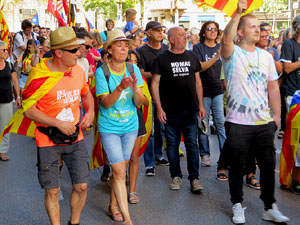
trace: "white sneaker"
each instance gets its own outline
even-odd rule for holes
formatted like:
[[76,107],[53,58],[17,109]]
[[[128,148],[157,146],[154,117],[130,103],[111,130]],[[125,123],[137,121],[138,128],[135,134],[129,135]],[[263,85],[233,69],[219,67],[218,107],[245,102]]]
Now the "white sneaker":
[[277,205],[274,202],[272,205],[272,209],[270,209],[266,211],[265,210],[262,216],[263,221],[264,220],[271,221],[278,223],[288,222],[289,220],[289,218],[283,215],[282,214],[278,209]]
[[201,159],[201,166],[204,167],[210,167],[211,166],[211,162],[210,157],[209,155],[204,155],[206,156],[202,156]]
[[241,203],[237,203],[232,207],[233,213],[232,222],[235,224],[243,224],[245,223],[245,219],[244,212],[246,208],[245,206],[243,209]]

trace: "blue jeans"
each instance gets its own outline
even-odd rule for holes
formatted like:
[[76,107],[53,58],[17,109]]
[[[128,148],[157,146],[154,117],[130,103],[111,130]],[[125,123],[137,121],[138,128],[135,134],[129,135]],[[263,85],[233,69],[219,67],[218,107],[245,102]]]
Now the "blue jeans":
[[[214,97],[204,97],[203,100],[203,104],[205,108],[206,114],[205,118],[205,122],[209,125],[209,122],[210,110],[212,110],[213,120],[214,118],[214,123],[217,129],[217,134],[219,145],[220,152],[221,151],[224,145],[226,138],[225,130],[224,126],[225,120],[224,113],[223,94],[221,94]],[[206,155],[210,155],[210,152],[208,135],[205,135],[198,133],[198,138],[199,150],[201,157]]]
[[123,162],[130,159],[131,154],[137,137],[138,130],[135,130],[135,131],[123,134],[119,134],[109,133],[100,132],[100,135],[102,143],[110,164],[114,164],[119,162]]
[[189,175],[188,179],[191,181],[199,178],[199,153],[197,145],[197,113],[191,113],[186,111],[181,113],[171,115],[167,113],[167,121],[165,125],[166,136],[167,144],[167,152],[168,158],[170,165],[169,167],[171,176],[173,178],[177,176],[182,178],[182,174],[180,166],[180,159],[178,150],[181,139],[181,134],[183,133],[187,156],[187,162]]
[[163,159],[163,154],[162,149],[164,138],[164,125],[160,123],[157,119],[157,113],[156,108],[154,102],[152,102],[153,106],[153,116],[152,131],[146,148],[144,154],[144,159],[145,167],[154,167],[155,165],[155,159]]

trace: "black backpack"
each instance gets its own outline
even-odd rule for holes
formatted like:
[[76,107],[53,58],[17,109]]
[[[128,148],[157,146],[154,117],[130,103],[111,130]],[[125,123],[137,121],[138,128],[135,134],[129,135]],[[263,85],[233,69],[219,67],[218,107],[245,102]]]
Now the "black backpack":
[[[15,38],[17,34],[20,34],[24,42],[24,40],[23,31],[20,31],[16,33],[15,32],[13,40],[15,40]],[[34,37],[34,32],[31,32],[31,36],[32,38],[30,39],[36,40],[35,35]],[[15,41],[14,41],[13,45],[15,45]]]
[[[103,63],[101,67],[105,76],[107,83],[107,84],[109,84],[110,72],[109,68],[108,67],[107,63]],[[129,74],[135,73],[134,72],[134,68],[132,64],[128,62],[126,62],[126,67],[128,70]],[[108,85],[109,91],[110,94],[111,92],[109,85]]]

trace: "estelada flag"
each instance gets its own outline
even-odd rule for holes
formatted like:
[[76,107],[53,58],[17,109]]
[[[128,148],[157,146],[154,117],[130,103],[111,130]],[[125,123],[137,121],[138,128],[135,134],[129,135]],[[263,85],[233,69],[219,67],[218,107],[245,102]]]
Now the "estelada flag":
[[1,35],[1,41],[5,42],[7,45],[8,47],[9,41],[8,37],[9,33],[9,28],[4,16],[2,10],[0,10],[0,19]]
[[36,126],[33,121],[24,116],[24,113],[35,104],[53,88],[64,75],[64,72],[54,72],[50,71],[45,63],[52,58],[42,59],[41,63],[37,64],[35,68],[34,66],[31,70],[22,95],[22,108],[18,109],[13,116],[7,125],[3,130],[0,135],[0,144],[4,135],[8,133],[14,133],[31,137],[34,137],[34,134]]
[[296,155],[299,147],[300,131],[300,91],[298,91],[294,94],[293,98],[288,116],[286,127],[283,139],[282,145],[282,149],[280,157],[280,183],[283,187],[290,188],[292,180],[292,176],[293,170],[295,163]]
[[87,28],[88,31],[92,31],[90,30],[94,31],[94,27],[90,21],[88,20],[86,16],[85,17]]
[[[238,0],[198,0],[198,4],[197,4],[199,8],[205,6],[209,8],[213,8],[219,10],[224,13],[228,16],[231,17],[235,14],[237,10]],[[249,13],[256,9],[260,8],[262,6],[263,2],[263,0],[247,0],[247,8],[245,12],[245,13]]]
[[[101,141],[100,136],[98,129],[99,104],[99,100],[96,96],[95,89],[95,79],[94,77],[91,83],[91,92],[94,98],[94,102],[95,116],[93,124],[94,141],[93,146],[90,162],[90,169],[92,170],[99,167],[104,165],[103,153],[104,151]],[[146,79],[143,76],[143,93],[148,100],[149,102],[149,107],[143,106],[143,112],[146,129],[146,131],[147,131],[145,136],[143,136],[139,152],[139,156],[143,154],[146,148],[151,134],[152,128],[152,101],[150,93],[148,87]]]
[[35,14],[29,18],[28,19],[31,23],[35,25],[39,25],[39,20],[38,13]]

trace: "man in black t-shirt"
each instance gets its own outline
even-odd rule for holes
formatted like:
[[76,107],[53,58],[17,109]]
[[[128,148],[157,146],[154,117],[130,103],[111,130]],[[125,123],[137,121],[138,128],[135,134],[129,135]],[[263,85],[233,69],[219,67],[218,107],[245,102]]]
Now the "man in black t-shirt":
[[179,190],[181,185],[182,173],[180,167],[180,162],[178,149],[180,142],[182,133],[183,133],[187,156],[189,178],[192,192],[199,192],[204,190],[199,181],[199,154],[197,144],[197,115],[203,119],[205,116],[205,111],[202,100],[202,85],[199,73],[201,66],[197,57],[194,53],[184,50],[187,43],[186,33],[182,27],[173,27],[168,32],[168,38],[171,45],[170,50],[166,50],[155,59],[152,69],[153,78],[152,79],[152,94],[157,110],[157,118],[161,123],[165,124],[165,128],[167,144],[167,153],[170,164],[170,171],[172,179],[169,188],[172,190]]
[[293,32],[293,38],[290,39],[284,42],[282,46],[281,53],[281,60],[279,61],[283,62],[283,81],[282,85],[283,87],[286,91],[286,100],[287,106],[288,108],[290,104],[293,96],[296,91],[300,89],[300,33],[298,28],[300,25],[300,14],[298,14],[294,19],[292,24]]
[[[281,56],[281,60],[283,63],[283,81],[282,85],[285,89],[286,97],[286,104],[288,109],[291,103],[294,93],[298,90],[300,90],[300,34],[299,30],[300,22],[300,13],[294,19],[292,23],[293,33],[293,38],[290,39],[284,42],[281,51],[282,51]],[[293,168],[292,179],[291,189],[295,194],[300,194],[300,184],[299,180],[300,172],[300,154],[296,154],[295,163]],[[286,111],[289,112],[289,109]]]
[[[138,49],[138,53],[140,54],[141,58],[141,64],[140,68],[142,75],[147,79],[150,89],[151,85],[152,74],[151,71],[154,61],[158,54],[168,49],[167,45],[161,43],[163,37],[162,30],[163,26],[158,22],[154,21],[147,22],[147,24],[145,29],[149,42],[143,46]],[[156,118],[156,109],[153,103],[153,115],[154,131],[152,131],[147,147],[144,153],[144,159],[146,170],[146,175],[151,176],[155,175],[155,159],[158,164],[164,165],[168,165],[168,161],[164,159],[163,155],[162,150],[164,135],[164,130],[163,126]]]

